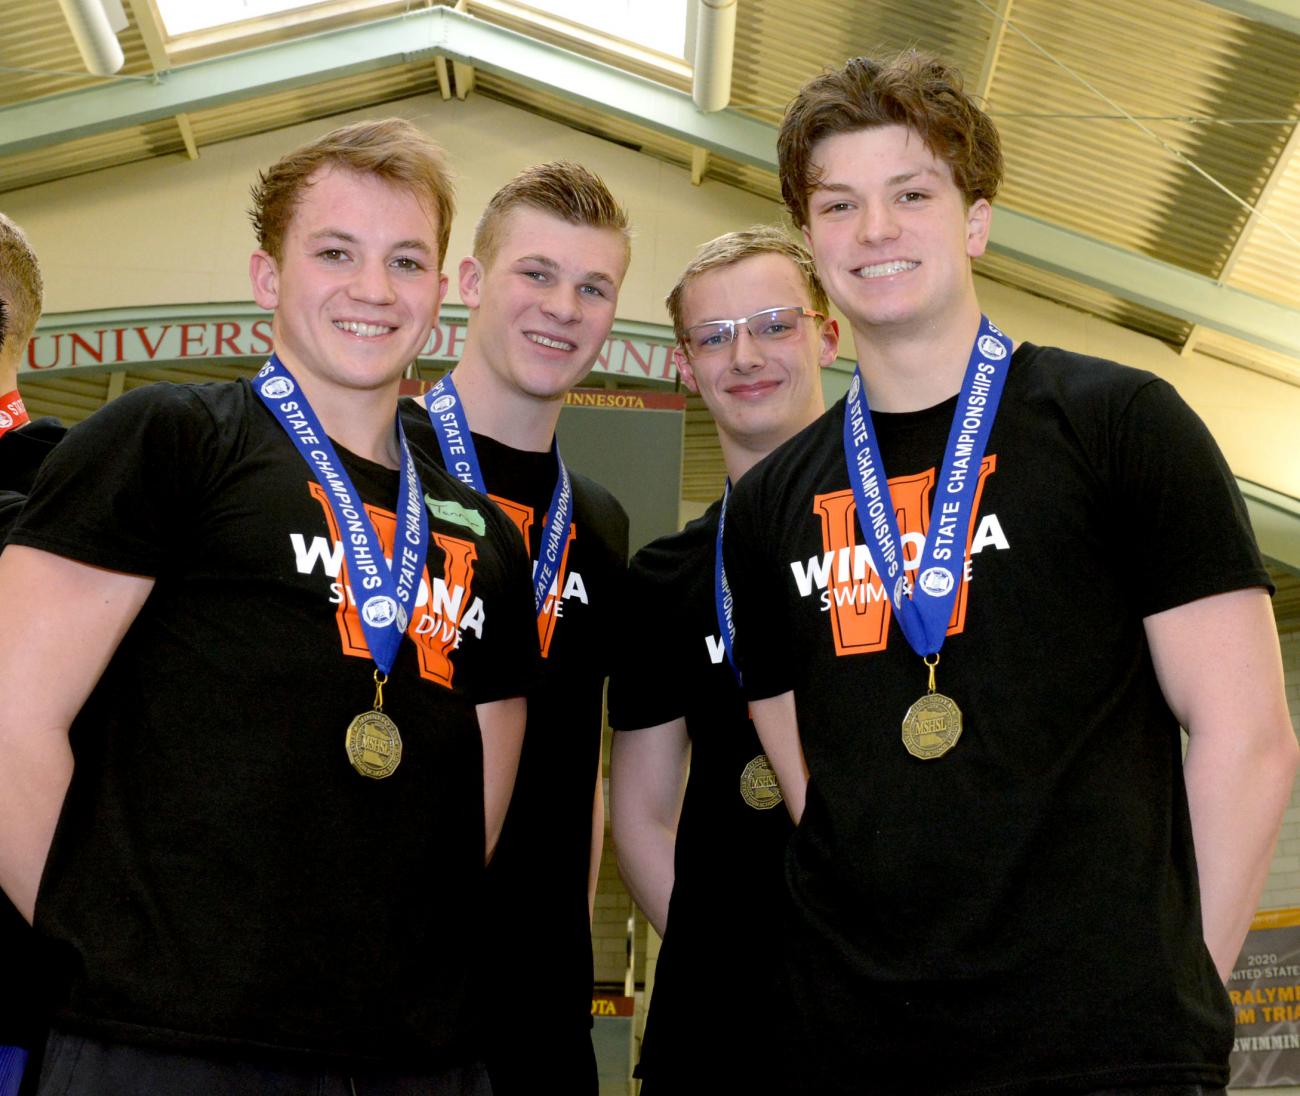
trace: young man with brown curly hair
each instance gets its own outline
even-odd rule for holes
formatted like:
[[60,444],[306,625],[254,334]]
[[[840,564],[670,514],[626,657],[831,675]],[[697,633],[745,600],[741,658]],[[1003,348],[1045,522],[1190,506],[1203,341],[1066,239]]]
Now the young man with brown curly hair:
[[1297,762],[1265,572],[1231,474],[1206,429],[1169,385],[1150,374],[1067,351],[1012,341],[1017,317],[982,318],[970,262],[986,249],[1002,161],[996,128],[942,61],[913,53],[890,62],[859,58],[806,84],[788,110],[778,144],[785,204],[805,235],[828,293],[851,323],[860,365],[845,399],[738,484],[728,516],[725,562],[735,596],[739,658],[757,727],[798,825],[787,866],[794,913],[785,951],[801,1026],[808,1093],[1204,1092],[1225,1085],[1233,1021],[1224,986],[1260,894]]

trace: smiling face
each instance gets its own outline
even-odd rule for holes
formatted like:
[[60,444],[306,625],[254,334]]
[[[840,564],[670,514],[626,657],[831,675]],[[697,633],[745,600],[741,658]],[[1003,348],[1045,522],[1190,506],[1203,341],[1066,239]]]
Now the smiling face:
[[462,261],[460,268],[461,299],[471,311],[470,331],[461,368],[469,367],[497,391],[541,401],[556,401],[589,372],[608,336],[615,317],[618,293],[627,265],[626,237],[615,229],[573,224],[534,207],[521,204],[509,213],[499,231],[499,243],[487,266],[473,256]]
[[310,398],[395,385],[427,340],[448,285],[438,268],[438,226],[431,208],[410,192],[374,177],[335,167],[318,171],[303,192],[285,234],[280,260],[259,249],[250,260],[250,276],[257,305],[274,310],[273,333],[277,354],[307,389]]
[[[752,453],[766,453],[818,417],[824,408],[818,369],[834,361],[838,345],[836,322],[802,318],[793,336],[772,342],[756,340],[743,325],[738,325],[733,343],[711,354],[688,356],[678,362],[686,386],[701,395],[723,436]],[[685,286],[682,295],[682,319],[686,329],[709,321],[747,316],[769,309],[796,306],[811,308],[807,282],[792,260],[784,255],[767,252],[705,271]]]
[[969,323],[978,312],[970,261],[985,250],[991,209],[983,198],[967,207],[946,163],[936,158],[916,133],[899,124],[837,134],[818,142],[812,157],[820,180],[809,195],[805,236],[829,296],[849,319],[857,338],[865,343],[883,335],[928,334]]

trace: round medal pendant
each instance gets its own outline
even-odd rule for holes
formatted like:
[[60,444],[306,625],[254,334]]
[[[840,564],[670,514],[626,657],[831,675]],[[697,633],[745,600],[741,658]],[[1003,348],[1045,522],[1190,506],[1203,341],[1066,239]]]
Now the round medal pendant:
[[783,796],[775,772],[771,766],[766,754],[760,754],[746,765],[740,777],[740,794],[747,805],[756,810],[768,810],[783,802]]
[[349,760],[353,768],[363,776],[374,779],[382,779],[391,775],[400,763],[402,755],[402,742],[398,729],[393,721],[381,712],[372,710],[363,713],[352,720],[346,732],[345,745]]
[[910,707],[902,723],[902,740],[909,753],[917,758],[925,760],[941,757],[956,744],[962,732],[962,719],[960,709],[950,698],[937,693],[931,693],[922,697]]

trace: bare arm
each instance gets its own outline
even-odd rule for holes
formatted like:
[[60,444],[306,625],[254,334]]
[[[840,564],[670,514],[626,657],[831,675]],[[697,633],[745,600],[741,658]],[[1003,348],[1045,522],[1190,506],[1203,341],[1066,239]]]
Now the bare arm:
[[594,903],[598,884],[603,848],[604,827],[605,817],[603,789],[603,745],[598,757],[592,812],[588,890],[588,900],[589,920],[594,920]]
[[37,888],[74,766],[67,731],[153,587],[153,579],[105,570],[14,544],[0,553],[0,603],[11,608],[0,634],[0,740],[0,753],[5,759],[0,782],[0,885],[29,922],[33,917]]
[[476,710],[483,746],[485,861],[490,861],[503,827],[506,811],[512,794],[520,756],[526,719],[526,701],[521,696],[477,705]]
[[1220,975],[1226,980],[1233,968],[1263,889],[1300,753],[1288,716],[1277,635],[1266,591],[1256,588],[1205,598],[1146,618],[1144,623],[1156,672],[1167,701],[1189,736],[1184,769],[1200,886],[1205,941]]
[[658,726],[614,734],[611,755],[611,807],[613,831],[621,875],[638,906],[661,936],[665,933],[669,901],[674,881],[674,848],[689,755],[689,740],[684,719],[677,719]]
[[750,702],[750,714],[767,756],[777,776],[785,803],[793,820],[798,824],[803,812],[809,775],[799,736],[794,695],[792,690],[774,697]]

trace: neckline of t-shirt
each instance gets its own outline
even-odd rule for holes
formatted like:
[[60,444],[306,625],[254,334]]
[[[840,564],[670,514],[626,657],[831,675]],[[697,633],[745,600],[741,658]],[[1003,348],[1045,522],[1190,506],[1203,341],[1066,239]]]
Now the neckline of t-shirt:
[[553,485],[558,469],[553,448],[537,451],[519,449],[492,437],[470,430],[475,447],[485,461],[498,465],[505,465],[516,475],[546,479]]
[[[871,411],[871,417],[878,431],[892,433],[930,429],[938,420],[946,425],[950,423],[956,408],[960,392],[942,401],[926,408],[902,412]],[[1011,359],[1014,366],[1022,367],[1026,360],[1038,349],[1032,344],[1023,342],[1016,345]],[[847,401],[847,395],[840,402],[841,406]]]

